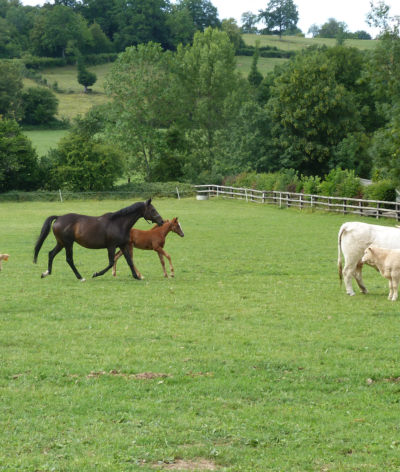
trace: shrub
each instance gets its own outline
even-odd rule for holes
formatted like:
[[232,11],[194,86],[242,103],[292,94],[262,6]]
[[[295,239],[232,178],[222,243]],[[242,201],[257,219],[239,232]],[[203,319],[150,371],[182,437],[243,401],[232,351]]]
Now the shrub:
[[321,195],[353,198],[357,197],[361,197],[363,189],[360,179],[355,176],[354,170],[344,170],[337,168],[332,170],[329,174],[325,176],[325,180],[320,184],[318,193]]
[[25,90],[22,96],[25,115],[24,122],[31,124],[42,124],[51,121],[58,112],[59,101],[55,95],[50,89],[38,87],[32,87]]
[[277,178],[274,186],[274,190],[279,191],[285,191],[296,192],[296,185],[299,180],[298,176],[298,172],[293,169],[286,169],[281,171],[277,174]]
[[320,188],[321,181],[320,177],[316,176],[317,177],[311,176],[303,176],[302,174],[301,179],[302,186],[302,190],[305,194],[312,195],[316,195],[318,192],[319,186]]
[[373,183],[369,186],[365,186],[363,192],[364,198],[369,200],[388,201],[396,201],[396,184],[394,181],[387,179],[388,180],[383,180]]

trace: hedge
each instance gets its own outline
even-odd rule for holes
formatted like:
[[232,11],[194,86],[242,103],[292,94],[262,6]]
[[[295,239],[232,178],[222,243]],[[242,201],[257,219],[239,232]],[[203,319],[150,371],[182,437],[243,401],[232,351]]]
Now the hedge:
[[[95,192],[75,192],[61,191],[62,201],[93,200],[99,201],[102,200],[126,200],[137,199],[142,200],[159,197],[178,198],[177,187],[179,192],[179,197],[191,197],[196,195],[194,187],[190,184],[174,182],[166,183],[152,183],[126,184],[118,187],[111,191]],[[16,202],[39,201],[53,202],[61,200],[59,191],[51,191],[23,192],[12,191],[0,194],[0,202]]]

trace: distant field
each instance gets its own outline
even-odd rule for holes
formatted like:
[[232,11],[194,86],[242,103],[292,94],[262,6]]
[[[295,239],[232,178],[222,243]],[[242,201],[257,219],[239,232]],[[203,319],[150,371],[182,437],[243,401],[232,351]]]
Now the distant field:
[[[274,69],[274,67],[288,61],[288,59],[272,58],[264,58],[260,57],[258,63],[258,70],[265,76]],[[237,66],[240,71],[243,75],[243,76],[247,77],[250,71],[252,61],[252,57],[248,56],[237,56]]]
[[[317,44],[321,46],[325,44],[326,46],[331,47],[336,45],[336,39],[312,38],[293,37],[283,36],[281,41],[278,36],[254,35],[246,34],[242,36],[246,44],[255,45],[256,40],[259,40],[261,46],[273,46],[283,50],[300,50],[308,47],[308,46]],[[376,47],[378,41],[372,40],[346,40],[346,45],[358,48],[359,49],[372,49]]]
[[39,157],[46,154],[50,148],[55,148],[59,140],[67,134],[68,130],[44,130],[42,131],[25,131],[24,134],[32,141],[33,145],[36,149]]

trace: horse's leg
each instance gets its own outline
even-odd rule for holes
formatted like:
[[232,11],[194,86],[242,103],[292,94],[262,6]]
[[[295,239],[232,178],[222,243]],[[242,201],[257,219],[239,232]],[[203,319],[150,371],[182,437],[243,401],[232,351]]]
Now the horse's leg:
[[142,281],[144,278],[140,272],[138,270],[133,261],[133,244],[129,244],[129,251],[132,261],[134,268],[135,271],[138,276]]
[[130,256],[129,244],[125,244],[127,245],[123,246],[120,248],[123,252],[125,258],[131,270],[132,274],[134,278],[140,280],[140,279],[137,274],[134,267],[131,255]]
[[115,253],[116,247],[114,246],[107,248],[108,252],[109,261],[109,265],[106,268],[99,272],[95,272],[92,277],[94,278],[100,276],[104,275],[112,266],[113,268],[115,257]]
[[82,282],[86,281],[85,280],[80,274],[76,268],[74,264],[73,257],[73,253],[72,244],[69,246],[65,246],[66,254],[66,260],[67,262],[70,266],[77,278]]
[[57,242],[57,245],[49,252],[48,267],[47,271],[41,274],[41,278],[43,278],[51,274],[52,272],[52,266],[54,257],[62,250],[64,246],[59,242]]
[[164,249],[160,249],[160,253],[161,251],[163,255],[164,256],[168,259],[170,266],[171,273],[171,277],[174,277],[174,269],[173,267],[171,258],[169,254],[165,252],[165,250]]
[[113,267],[112,274],[116,279],[116,265],[117,261],[123,254],[121,250],[115,254]]
[[164,254],[167,254],[160,248],[155,251],[157,252],[160,259],[161,264],[163,269],[164,275],[164,277],[168,278],[168,275],[165,268]]

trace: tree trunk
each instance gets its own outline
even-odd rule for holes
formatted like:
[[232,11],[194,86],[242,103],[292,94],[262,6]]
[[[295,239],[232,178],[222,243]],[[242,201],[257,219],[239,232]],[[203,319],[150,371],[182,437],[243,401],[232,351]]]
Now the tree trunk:
[[87,87],[88,86],[84,85],[84,89],[83,93],[87,93]]

